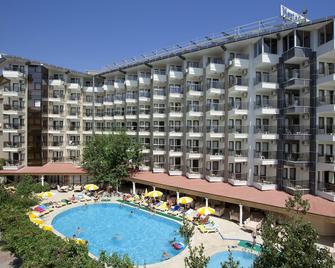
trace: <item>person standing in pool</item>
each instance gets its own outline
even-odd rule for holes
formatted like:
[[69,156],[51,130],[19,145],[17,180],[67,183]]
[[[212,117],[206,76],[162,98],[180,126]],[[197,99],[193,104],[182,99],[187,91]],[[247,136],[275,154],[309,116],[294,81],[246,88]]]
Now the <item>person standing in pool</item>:
[[256,241],[257,235],[255,231],[253,231],[252,234],[253,241],[252,244],[253,249],[256,245]]
[[76,231],[75,235],[78,236],[80,235],[81,231],[80,227],[78,226],[76,230]]

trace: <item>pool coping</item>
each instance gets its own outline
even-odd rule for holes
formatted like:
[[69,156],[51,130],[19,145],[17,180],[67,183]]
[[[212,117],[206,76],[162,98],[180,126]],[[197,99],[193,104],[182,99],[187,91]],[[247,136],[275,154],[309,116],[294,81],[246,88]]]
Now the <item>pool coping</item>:
[[[167,215],[163,213],[159,213],[151,211],[148,209],[144,209],[141,207],[136,205],[132,206],[128,202],[118,199],[115,200],[94,202],[94,201],[81,202],[69,204],[56,209],[48,214],[41,217],[45,224],[52,226],[52,232],[58,236],[64,239],[70,239],[55,229],[52,223],[53,219],[58,215],[66,211],[74,208],[83,206],[87,205],[110,204],[120,204],[130,207],[135,207],[139,209],[148,214],[151,212],[152,213],[159,217],[165,218],[176,223],[181,224],[181,219],[171,216],[171,218]],[[183,250],[169,259],[158,262],[142,265],[138,265],[138,267],[150,267],[156,265],[170,263],[168,262],[173,262],[176,257],[181,254],[187,250],[187,245]],[[88,250],[88,254],[92,259],[98,260],[99,258]]]

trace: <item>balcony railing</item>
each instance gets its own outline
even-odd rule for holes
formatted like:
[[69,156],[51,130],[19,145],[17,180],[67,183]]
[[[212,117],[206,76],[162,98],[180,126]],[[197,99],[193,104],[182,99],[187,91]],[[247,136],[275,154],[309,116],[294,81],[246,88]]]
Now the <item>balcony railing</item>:
[[182,165],[169,165],[169,170],[172,171],[182,171]]
[[309,160],[309,153],[284,153],[284,160],[288,161],[299,162],[308,162]]
[[249,174],[245,173],[235,173],[229,172],[228,177],[228,179],[236,180],[240,180],[245,181],[247,180],[247,175]]
[[335,126],[330,126],[324,127],[324,126],[321,128],[317,128],[317,134],[324,134],[331,135],[335,135]]
[[153,168],[160,169],[164,169],[165,167],[165,163],[154,162],[153,164]]
[[207,111],[224,111],[224,104],[222,103],[211,103],[206,105],[207,109]]
[[153,145],[153,150],[161,151],[165,151],[166,150],[166,146],[161,144],[159,145]]
[[207,148],[207,154],[212,155],[223,155],[224,151],[223,149],[215,148]]
[[172,132],[182,132],[183,131],[183,127],[181,126],[169,126],[169,131]]
[[207,126],[207,133],[224,133],[224,126]]
[[229,79],[229,87],[238,86],[248,86],[249,81],[247,80],[249,79],[242,78],[238,78],[234,77],[234,79],[230,78],[232,79]]
[[174,87],[170,86],[169,89],[170,94],[183,94],[183,90],[182,87]]
[[202,132],[202,128],[203,130],[202,126],[187,126],[187,131],[193,133],[198,133]]
[[304,189],[308,189],[309,187],[309,182],[308,180],[304,180],[292,178],[284,178],[283,181],[283,186],[287,188],[294,188],[295,190]]
[[6,148],[4,147],[9,148],[18,148],[22,147],[23,143],[21,142],[15,142],[7,141],[3,143],[3,147]]
[[166,96],[166,90],[164,89],[154,89],[153,94],[155,96]]
[[248,151],[246,150],[230,150],[229,148],[228,153],[229,156],[238,157],[247,157],[248,155]]
[[5,161],[5,166],[10,167],[20,166],[23,165],[23,160],[9,160],[11,159]]
[[285,76],[287,81],[294,79],[302,79],[309,80],[310,78],[310,74],[308,70],[302,69],[294,69],[290,70],[286,70],[286,74]]
[[331,183],[322,182],[318,182],[318,190],[320,191],[333,193],[335,196],[335,184]]
[[16,111],[23,110],[24,108],[24,106],[20,105],[13,105],[7,104],[3,104],[3,109],[6,111],[13,110],[11,111]]
[[170,106],[169,108],[170,112],[181,113],[183,111],[182,106]]
[[165,108],[153,108],[153,113],[164,114],[165,114]]
[[193,174],[199,174],[202,170],[202,168],[198,167],[187,167],[187,172]]
[[218,89],[224,89],[224,83],[221,81],[214,81],[210,80],[212,81],[207,81],[207,89],[213,88]]
[[277,159],[277,152],[275,151],[256,151],[255,149],[254,153],[254,157],[256,158],[265,159]]
[[158,132],[165,132],[165,126],[154,126],[153,129],[153,131]]
[[318,155],[318,162],[323,163],[331,164],[335,164],[335,155]]
[[246,102],[236,102],[234,103],[229,103],[229,107],[228,109],[229,111],[234,109],[241,110],[247,110],[248,108],[248,103]]
[[80,126],[69,126],[68,129],[70,131],[76,131],[80,130]]
[[310,127],[308,126],[292,125],[293,126],[289,126],[285,127],[285,134],[288,135],[309,135],[310,133]]
[[206,173],[206,175],[212,177],[223,177],[224,175],[224,171],[222,170],[208,170],[207,168]]
[[139,129],[139,131],[150,131],[150,126],[140,126]]
[[261,133],[268,134],[268,133],[272,134],[276,134],[277,132],[277,128],[276,126],[268,125],[262,125],[260,126],[256,126],[254,127],[254,131],[255,135],[257,133]]
[[254,104],[254,109],[263,108],[276,108],[277,106],[277,102],[273,100],[269,100],[265,101],[264,100],[260,102],[256,101]]
[[138,127],[137,129],[137,126],[126,126],[126,130],[129,131],[137,131]]
[[254,175],[254,182],[260,183],[263,184],[276,184],[276,176],[260,175]]
[[187,84],[187,90],[190,91],[194,91],[201,92],[203,91],[202,86],[201,84]]
[[198,147],[200,146],[196,147],[196,146],[191,147],[187,146],[187,152],[190,153],[202,153],[202,147]]
[[258,77],[254,78],[254,85],[256,85],[263,82],[268,83],[277,83],[277,76],[273,74],[269,74],[271,75],[263,75],[260,77]]
[[228,132],[231,133],[248,133],[249,127],[247,126],[229,126],[228,128]]
[[4,123],[4,129],[10,129],[19,130],[23,128],[24,126],[25,125],[17,124]]
[[137,110],[127,110],[126,113],[126,115],[137,115]]
[[182,146],[180,145],[169,145],[169,150],[172,151],[177,152],[181,152],[182,150]]
[[188,105],[187,106],[187,112],[200,112],[202,110],[202,106],[200,105],[190,104]]
[[334,105],[335,103],[335,94],[333,95],[319,96],[318,99],[318,106],[327,105]]

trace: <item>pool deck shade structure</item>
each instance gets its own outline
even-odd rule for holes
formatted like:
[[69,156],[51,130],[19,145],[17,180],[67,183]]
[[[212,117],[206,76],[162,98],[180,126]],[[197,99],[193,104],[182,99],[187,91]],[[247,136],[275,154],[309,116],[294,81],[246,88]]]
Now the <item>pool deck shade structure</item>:
[[[154,186],[163,189],[170,190],[186,194],[235,204],[240,205],[240,208],[245,205],[245,206],[284,214],[288,213],[285,207],[285,202],[291,195],[282,191],[275,190],[267,191],[261,191],[253,187],[247,186],[233,186],[228,183],[222,182],[218,183],[214,183],[201,179],[189,179],[183,176],[170,176],[164,173],[140,172],[133,175],[129,180],[135,182],[146,185]],[[313,195],[307,194],[302,197],[309,201],[310,205],[309,216],[316,216],[319,220],[321,216],[322,219],[330,223],[335,223],[335,203]]]

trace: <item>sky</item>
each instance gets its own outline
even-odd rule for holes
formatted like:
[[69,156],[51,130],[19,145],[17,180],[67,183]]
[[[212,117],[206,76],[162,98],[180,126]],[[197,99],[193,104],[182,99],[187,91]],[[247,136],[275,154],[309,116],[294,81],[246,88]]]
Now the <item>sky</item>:
[[335,15],[335,0],[294,0],[288,1],[266,0],[206,0],[202,1],[196,0],[72,0],[2,0],[0,7],[0,53],[15,55],[81,71],[100,70],[113,63],[139,56],[160,48],[169,47],[179,43],[198,39],[209,34],[228,30],[236,26],[275,16],[280,16],[280,3],[298,12],[308,8],[308,18],[313,19]]

